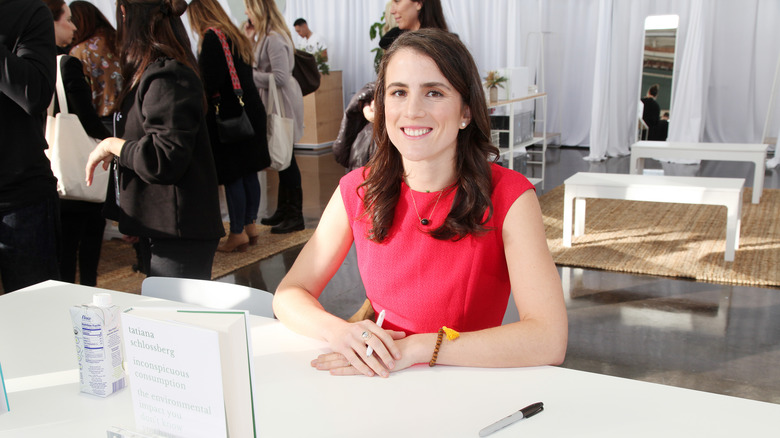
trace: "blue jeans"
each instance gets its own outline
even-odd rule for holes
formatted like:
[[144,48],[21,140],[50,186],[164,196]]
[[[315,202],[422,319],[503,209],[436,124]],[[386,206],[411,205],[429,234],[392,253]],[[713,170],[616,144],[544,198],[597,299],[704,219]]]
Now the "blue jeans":
[[261,195],[261,189],[256,173],[252,173],[238,179],[228,184],[225,184],[225,192],[229,218],[230,222],[230,232],[236,234],[243,232],[244,226],[255,222],[260,203]]
[[59,280],[59,258],[61,231],[59,199],[55,193],[47,199],[7,211],[0,211],[0,274],[5,292],[11,292],[50,279]]

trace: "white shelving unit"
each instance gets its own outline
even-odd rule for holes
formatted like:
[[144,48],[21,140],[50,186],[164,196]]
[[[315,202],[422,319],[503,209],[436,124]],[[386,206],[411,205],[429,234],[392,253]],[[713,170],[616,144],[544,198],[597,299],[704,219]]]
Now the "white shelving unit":
[[[537,149],[526,149],[526,154],[528,157],[527,164],[534,165],[539,165],[541,174],[537,177],[528,177],[529,181],[543,189],[544,189],[545,170],[545,160],[547,145],[546,125],[547,103],[547,93],[538,93],[510,100],[502,100],[488,104],[488,108],[496,108],[502,106],[508,106],[509,129],[503,130],[494,129],[492,132],[508,132],[509,136],[509,147],[499,149],[502,156],[508,156],[510,168],[514,169],[514,153],[515,147],[520,148],[541,144],[541,150]],[[537,104],[533,114],[532,127],[533,125],[533,138],[527,141],[515,144],[514,139],[514,122],[515,114],[514,105],[529,101],[533,101]],[[539,124],[541,124],[541,130],[539,130]]]

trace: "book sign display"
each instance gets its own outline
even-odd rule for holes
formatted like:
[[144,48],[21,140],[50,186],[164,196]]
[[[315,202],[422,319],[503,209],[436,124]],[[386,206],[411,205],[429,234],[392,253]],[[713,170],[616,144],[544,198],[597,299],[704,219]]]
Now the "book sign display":
[[137,432],[170,437],[196,438],[200,437],[255,436],[254,414],[251,379],[251,360],[246,359],[251,350],[247,348],[248,334],[245,312],[203,311],[190,311],[156,308],[131,308],[122,314],[122,327],[124,332],[125,362],[133,404]]

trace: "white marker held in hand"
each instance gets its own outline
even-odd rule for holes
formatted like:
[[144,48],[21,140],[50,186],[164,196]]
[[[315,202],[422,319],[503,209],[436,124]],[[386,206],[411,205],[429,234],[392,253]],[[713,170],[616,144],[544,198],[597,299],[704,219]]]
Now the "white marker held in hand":
[[[385,310],[383,309],[380,313],[376,323],[381,329],[385,316]],[[366,355],[367,357],[371,357],[373,353],[373,348],[370,346],[368,346],[366,351]]]

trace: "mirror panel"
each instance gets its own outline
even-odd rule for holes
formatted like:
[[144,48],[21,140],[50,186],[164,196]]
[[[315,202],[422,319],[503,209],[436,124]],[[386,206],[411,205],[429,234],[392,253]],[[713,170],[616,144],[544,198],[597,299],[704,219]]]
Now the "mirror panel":
[[[643,61],[640,94],[645,108],[642,117],[650,131],[641,133],[642,139],[657,140],[665,140],[668,132],[668,126],[670,115],[666,116],[670,111],[673,86],[672,81],[673,77],[677,28],[679,23],[679,15],[664,15],[662,16],[649,16],[645,19]],[[654,85],[658,85],[658,91],[653,103],[648,101],[649,97],[648,90]],[[654,115],[648,114],[648,110],[655,109],[656,103],[660,114]]]

